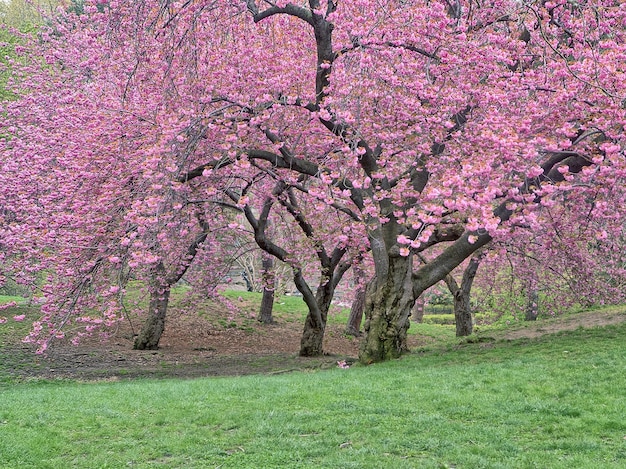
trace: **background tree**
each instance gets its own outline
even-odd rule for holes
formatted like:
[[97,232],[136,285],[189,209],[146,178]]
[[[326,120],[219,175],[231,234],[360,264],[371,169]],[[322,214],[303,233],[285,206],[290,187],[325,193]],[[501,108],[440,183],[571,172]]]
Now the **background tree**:
[[[273,183],[273,178],[268,181],[275,184],[270,193],[266,190],[260,192],[260,206],[254,207],[251,194],[247,189],[253,186],[249,186],[237,192],[227,191],[233,201],[240,205],[249,223],[253,229],[256,243],[268,254],[292,266],[294,284],[303,297],[309,311],[305,320],[300,350],[300,356],[315,356],[323,354],[323,340],[329,311],[337,286],[351,265],[351,256],[348,252],[348,238],[344,235],[339,236],[334,243],[329,243],[325,238],[332,229],[328,226],[320,226],[309,220],[311,213],[304,198],[316,192],[302,183],[294,187],[281,180]],[[293,219],[291,227],[272,233],[267,228],[277,225],[277,221],[270,222],[272,213],[276,212],[276,205],[281,206]],[[319,267],[313,272],[310,266],[307,273],[302,264],[303,252],[308,250],[314,253]],[[293,233],[295,229],[302,234],[296,245],[289,246],[289,237],[277,240],[276,233]],[[308,284],[316,280],[318,285],[314,293]],[[347,211],[353,218],[357,215]],[[337,216],[342,214],[338,209]]]
[[272,315],[274,299],[274,294],[276,286],[276,278],[273,270],[274,266],[274,262],[271,256],[267,255],[262,257],[262,274],[263,290],[259,316],[259,321],[265,324],[273,324],[273,319]]
[[362,335],[360,328],[362,323],[368,284],[367,271],[362,265],[362,259],[361,262],[357,261],[352,265],[353,281],[355,289],[350,311],[346,326],[345,333],[357,337]]
[[446,284],[453,297],[455,323],[456,327],[456,336],[461,337],[471,335],[473,331],[473,322],[471,302],[471,291],[474,279],[481,261],[482,254],[480,252],[471,257],[464,270],[462,275],[461,284],[458,283],[452,274],[448,274],[445,279]]

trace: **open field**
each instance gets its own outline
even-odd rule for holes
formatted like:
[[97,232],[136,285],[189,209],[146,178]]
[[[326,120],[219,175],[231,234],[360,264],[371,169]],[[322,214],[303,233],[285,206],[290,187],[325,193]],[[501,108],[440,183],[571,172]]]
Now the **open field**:
[[[612,308],[530,324],[487,329],[466,341],[456,340],[445,326],[419,325],[411,336],[418,345],[416,352],[394,362],[365,367],[354,365],[345,370],[334,366],[343,356],[324,357],[315,364],[299,361],[294,352],[258,355],[223,353],[194,357],[208,376],[212,360],[225,370],[230,359],[234,374],[257,373],[253,375],[179,380],[170,377],[204,375],[178,372],[191,364],[171,365],[164,348],[160,372],[144,374],[165,379],[147,379],[119,373],[51,379],[45,358],[23,358],[22,372],[9,375],[5,365],[13,359],[8,356],[6,328],[1,348],[3,378],[0,382],[0,468],[120,468],[124,467],[239,468],[310,467],[333,468],[584,468],[625,468],[626,464],[626,351],[622,343],[626,329],[624,309]],[[251,338],[258,335],[254,330],[240,330]],[[110,363],[112,370],[120,371],[119,363]],[[292,330],[297,344],[299,325]]]

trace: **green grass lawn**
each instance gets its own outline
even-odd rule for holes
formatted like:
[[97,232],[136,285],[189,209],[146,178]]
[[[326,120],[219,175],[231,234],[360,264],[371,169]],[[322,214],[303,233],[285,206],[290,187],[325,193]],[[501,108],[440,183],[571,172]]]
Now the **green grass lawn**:
[[188,380],[148,380],[88,383],[66,382],[29,382],[0,384],[0,468],[297,468],[626,468],[626,350],[623,339],[626,334],[626,324],[599,329],[579,330],[534,340],[470,344],[415,353],[397,361],[366,367],[280,375]]
[[[303,323],[306,317],[308,309],[302,297],[297,295],[282,295],[275,298],[273,309],[273,316],[276,320]],[[260,307],[262,295],[261,293],[235,290],[225,290],[221,294],[240,308],[248,311],[257,313]],[[345,325],[349,315],[350,309],[332,305],[329,311],[328,318],[328,324],[338,324]]]

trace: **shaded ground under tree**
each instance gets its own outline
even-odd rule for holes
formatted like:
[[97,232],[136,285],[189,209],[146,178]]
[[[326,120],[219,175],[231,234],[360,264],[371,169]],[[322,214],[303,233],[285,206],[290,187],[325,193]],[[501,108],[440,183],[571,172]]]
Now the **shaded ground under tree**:
[[[353,364],[358,354],[359,339],[344,334],[345,324],[329,324],[324,345],[329,355],[310,358],[298,357],[301,335],[301,322],[280,320],[275,325],[263,325],[254,320],[242,327],[225,327],[213,324],[205,318],[195,315],[184,315],[173,313],[167,321],[159,350],[132,350],[132,332],[127,325],[122,325],[112,339],[104,343],[94,337],[78,346],[60,343],[53,347],[46,356],[37,356],[17,337],[9,343],[0,345],[0,381],[32,378],[94,380],[121,380],[146,377],[155,378],[190,378],[210,376],[261,374],[277,374],[295,371],[334,368],[341,359]],[[594,311],[565,317],[522,324],[509,330],[485,333],[494,340],[480,345],[491,346],[498,340],[530,339],[581,327],[594,327],[626,322],[626,311],[623,307],[603,311]],[[409,343],[412,348],[428,345],[435,339],[409,334]]]

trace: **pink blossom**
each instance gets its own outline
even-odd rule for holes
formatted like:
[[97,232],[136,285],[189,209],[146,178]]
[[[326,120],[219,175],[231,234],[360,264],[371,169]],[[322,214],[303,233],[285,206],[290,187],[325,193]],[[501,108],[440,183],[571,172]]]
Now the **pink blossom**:
[[411,239],[407,237],[404,235],[399,235],[397,238],[397,242],[402,245],[407,245],[411,243]]

